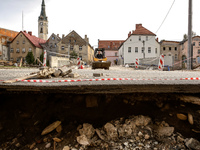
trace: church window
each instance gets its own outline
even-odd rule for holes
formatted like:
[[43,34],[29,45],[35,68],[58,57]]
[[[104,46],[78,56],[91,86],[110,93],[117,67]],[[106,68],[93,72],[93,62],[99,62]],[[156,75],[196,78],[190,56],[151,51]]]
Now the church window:
[[41,28],[40,33],[43,33],[43,28]]

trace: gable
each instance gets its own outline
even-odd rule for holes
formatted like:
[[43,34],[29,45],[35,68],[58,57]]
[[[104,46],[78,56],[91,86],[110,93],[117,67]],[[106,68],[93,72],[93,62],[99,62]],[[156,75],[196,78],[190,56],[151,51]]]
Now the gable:
[[87,42],[78,34],[73,30],[72,32],[71,32],[66,36],[62,39],[62,43],[65,44],[69,44],[73,46],[73,45],[77,45],[82,46],[87,44]]

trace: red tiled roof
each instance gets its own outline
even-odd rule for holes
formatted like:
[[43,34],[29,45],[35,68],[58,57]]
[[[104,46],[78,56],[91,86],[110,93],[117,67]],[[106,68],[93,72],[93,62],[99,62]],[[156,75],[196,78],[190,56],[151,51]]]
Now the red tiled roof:
[[105,50],[118,50],[119,46],[125,41],[123,40],[99,40],[98,43],[98,48],[105,48]]
[[44,40],[32,35],[23,31],[20,32],[23,33],[35,47],[42,48],[40,44],[45,43],[46,43],[46,40]]
[[156,36],[156,34],[155,34],[142,26],[142,24],[136,24],[136,30],[132,32],[132,35],[152,35]]

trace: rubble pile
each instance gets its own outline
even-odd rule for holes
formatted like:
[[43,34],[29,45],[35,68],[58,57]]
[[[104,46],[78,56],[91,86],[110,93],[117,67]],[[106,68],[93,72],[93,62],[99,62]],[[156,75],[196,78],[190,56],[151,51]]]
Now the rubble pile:
[[109,149],[117,150],[115,149],[126,150],[137,150],[141,149],[150,150],[155,149],[153,150],[168,149],[191,149],[200,150],[200,142],[192,138],[190,139],[185,138],[180,134],[174,132],[174,127],[170,127],[169,124],[163,121],[161,122],[155,122],[154,125],[150,117],[139,115],[141,116],[132,116],[127,119],[121,118],[118,120],[114,120],[107,123],[101,128],[94,129],[92,125],[85,122],[80,129],[79,125],[78,129],[80,136],[77,137],[77,142],[81,145],[80,149],[86,149],[90,147],[94,147],[98,149]]

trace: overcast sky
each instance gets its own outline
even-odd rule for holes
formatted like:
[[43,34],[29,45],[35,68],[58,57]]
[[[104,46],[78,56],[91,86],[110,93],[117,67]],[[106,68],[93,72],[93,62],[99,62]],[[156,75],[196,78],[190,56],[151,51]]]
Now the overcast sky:
[[[70,31],[75,30],[82,38],[87,33],[91,45],[96,47],[98,43],[98,39],[103,40],[126,40],[129,31],[135,30],[135,24],[141,23],[146,28],[155,33],[160,40],[164,39],[167,40],[182,40],[184,34],[188,32],[188,0],[176,0],[166,20],[158,32],[156,33],[157,30],[161,24],[171,6],[174,0],[45,0],[46,8],[46,13],[48,17],[49,25],[49,37],[52,33],[59,34],[61,38],[62,34],[67,35]],[[24,30],[28,31],[32,31],[34,35],[38,36],[38,17],[41,11],[41,6],[42,0],[0,0],[0,27],[16,31],[22,31],[22,10],[24,13]],[[193,30],[198,35],[200,35],[200,0],[193,0]]]

